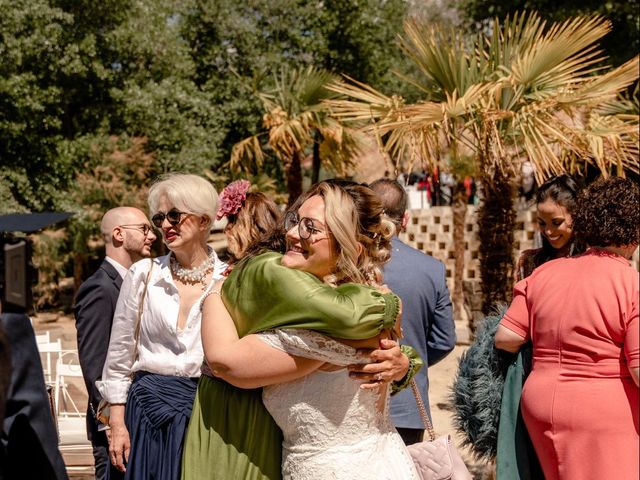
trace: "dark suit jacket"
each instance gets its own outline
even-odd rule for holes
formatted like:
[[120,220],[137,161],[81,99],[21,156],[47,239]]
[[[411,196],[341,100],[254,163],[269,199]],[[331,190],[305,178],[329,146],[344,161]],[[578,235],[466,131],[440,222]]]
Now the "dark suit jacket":
[[[402,299],[402,326],[404,337],[400,342],[414,347],[425,362],[424,368],[419,371],[415,378],[428,409],[428,367],[436,363],[443,358],[455,347],[456,337],[449,292],[446,284],[445,267],[441,262],[401,242],[395,236],[392,240],[392,249],[391,258],[384,268],[384,283]],[[391,415],[396,427],[424,429],[411,389],[407,388],[392,397],[391,404]]]
[[[102,372],[108,349],[113,317],[120,290],[122,279],[115,268],[108,262],[104,260],[98,270],[81,285],[77,293],[74,308],[74,314],[76,321],[78,351],[79,359],[90,403],[96,411],[101,397],[95,384],[96,380],[101,380]],[[87,428],[88,438],[95,444],[106,446],[106,437],[104,433],[98,434],[98,424],[88,404],[87,411]]]
[[66,469],[58,447],[58,438],[45,385],[44,375],[33,329],[29,317],[23,314],[5,313],[0,316],[0,322],[8,338],[11,352],[11,364],[12,370],[1,439],[0,452],[0,477],[6,480],[15,479],[28,479],[61,480],[67,479]]

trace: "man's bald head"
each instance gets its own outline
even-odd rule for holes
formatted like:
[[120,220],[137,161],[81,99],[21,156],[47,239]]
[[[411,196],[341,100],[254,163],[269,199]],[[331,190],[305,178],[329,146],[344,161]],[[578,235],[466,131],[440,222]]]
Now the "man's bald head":
[[118,207],[105,212],[100,225],[101,234],[105,242],[106,255],[127,268],[133,263],[151,255],[151,246],[156,236],[147,217],[140,209],[132,207]]
[[106,243],[111,244],[113,243],[113,230],[120,225],[124,225],[148,223],[146,216],[140,209],[133,207],[123,206],[108,210],[104,215],[101,222],[100,229],[102,235]]

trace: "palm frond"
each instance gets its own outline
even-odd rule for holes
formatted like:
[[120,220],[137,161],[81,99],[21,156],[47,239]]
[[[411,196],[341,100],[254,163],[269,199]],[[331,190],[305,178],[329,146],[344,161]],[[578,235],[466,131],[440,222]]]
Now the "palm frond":
[[475,54],[475,45],[466,41],[462,33],[457,29],[440,25],[430,25],[415,19],[408,19],[404,25],[405,34],[400,37],[400,47],[418,68],[419,72],[424,76],[424,81],[413,79],[403,75],[401,77],[428,94],[428,99],[434,101],[443,101],[455,91],[460,95],[464,95],[468,89],[484,79],[486,74],[484,66]]
[[351,174],[356,165],[355,160],[362,153],[366,140],[362,132],[345,127],[337,121],[326,122],[320,131],[322,140],[319,146],[320,152],[320,156],[335,173],[340,176],[346,176]]
[[554,23],[546,32],[536,27],[531,37],[531,42],[518,52],[510,68],[516,84],[524,85],[530,91],[551,90],[565,85],[568,80],[577,81],[593,71],[592,66],[604,59],[595,43],[611,30],[611,23],[600,16],[570,18],[562,23]]
[[629,86],[638,80],[639,62],[640,57],[637,56],[621,66],[603,74],[590,78],[575,89],[570,91],[561,92],[557,99],[559,103],[577,105],[603,105],[612,102]]
[[335,82],[329,85],[328,89],[347,98],[330,99],[323,102],[330,110],[332,116],[343,121],[368,124],[373,121],[389,121],[396,118],[398,109],[405,103],[402,97],[396,96],[390,97],[367,85],[347,77],[350,83],[340,82]]
[[251,166],[261,167],[264,162],[264,154],[259,137],[259,135],[254,135],[243,140],[235,144],[232,149],[229,164],[232,170],[240,170],[249,171]]
[[610,23],[597,16],[572,18],[562,23],[554,23],[548,28],[536,13],[527,14],[523,13],[505,21],[503,27],[495,19],[493,36],[487,40],[480,54],[482,61],[487,63],[487,68],[495,72],[497,80],[505,83],[500,100],[500,107],[504,109],[517,108],[517,102],[534,101],[552,97],[564,89],[574,89],[591,78],[593,73],[599,68],[594,65],[605,60],[597,48],[596,42],[610,31]]
[[603,116],[614,115],[625,120],[638,121],[638,117],[640,114],[640,82],[636,81],[635,86],[632,92],[625,91],[620,94],[613,100],[604,102],[604,103],[596,108],[595,111]]
[[301,69],[294,69],[287,67],[282,67],[278,74],[274,76],[274,85],[272,89],[262,94],[267,109],[271,109],[275,105],[279,106],[291,115],[295,115],[309,108],[316,108],[325,98],[331,98],[334,94],[326,88],[328,84],[338,80],[338,76],[328,71],[311,66]]

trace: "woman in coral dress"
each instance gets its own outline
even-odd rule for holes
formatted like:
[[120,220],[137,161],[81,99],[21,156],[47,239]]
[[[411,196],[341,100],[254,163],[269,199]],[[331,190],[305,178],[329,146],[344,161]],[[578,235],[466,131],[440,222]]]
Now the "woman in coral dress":
[[614,178],[594,183],[580,195],[573,226],[576,235],[592,247],[584,255],[553,260],[537,268],[533,274],[515,286],[513,302],[502,320],[496,336],[496,347],[516,352],[525,341],[533,341],[533,369],[525,383],[521,404],[524,419],[546,479],[638,479],[639,463],[639,399],[638,378],[640,369],[638,307],[638,272],[627,262],[637,247],[640,218],[637,204],[640,192],[637,184],[627,180]]

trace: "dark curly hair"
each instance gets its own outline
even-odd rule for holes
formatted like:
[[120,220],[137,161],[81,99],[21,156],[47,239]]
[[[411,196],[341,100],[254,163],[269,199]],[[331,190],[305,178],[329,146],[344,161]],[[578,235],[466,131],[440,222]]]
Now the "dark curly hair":
[[601,179],[593,183],[583,190],[578,196],[576,212],[573,217],[573,224],[574,234],[590,246],[598,247],[611,246],[622,246],[638,243],[640,230],[640,186],[634,181],[617,177],[612,177],[607,179]]
[[[575,214],[577,197],[580,191],[580,187],[576,181],[570,175],[563,174],[547,180],[538,189],[536,195],[536,204],[544,203],[549,200],[561,206],[565,207],[567,211],[573,219]],[[544,235],[542,235],[542,247],[533,257],[533,264],[535,268],[550,260],[556,258],[557,252]],[[585,244],[574,236],[570,240],[571,245],[570,250],[572,256],[582,253],[586,250]]]

